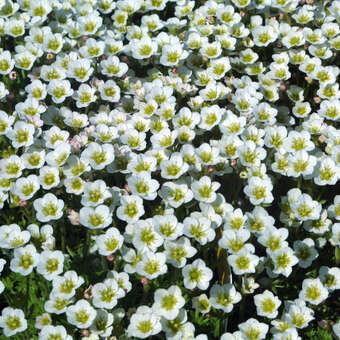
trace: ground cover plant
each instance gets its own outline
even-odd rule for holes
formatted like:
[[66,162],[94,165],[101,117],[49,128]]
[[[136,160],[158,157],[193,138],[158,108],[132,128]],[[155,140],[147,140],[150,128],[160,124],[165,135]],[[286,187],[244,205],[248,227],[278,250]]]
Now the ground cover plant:
[[340,45],[340,0],[118,0],[0,0],[0,339],[83,340],[113,339],[230,340],[272,339],[277,340],[317,339],[327,340],[340,338],[340,188],[340,93],[339,89]]

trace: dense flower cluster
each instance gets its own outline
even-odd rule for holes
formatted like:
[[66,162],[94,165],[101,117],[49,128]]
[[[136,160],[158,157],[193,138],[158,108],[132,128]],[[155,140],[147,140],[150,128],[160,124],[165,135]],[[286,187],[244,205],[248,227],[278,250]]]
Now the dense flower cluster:
[[[334,297],[340,286],[340,194],[337,184],[340,178],[340,93],[338,81],[340,70],[340,0],[293,0],[0,0],[0,147],[0,248],[1,296],[0,335],[42,340],[103,339],[246,340],[257,339],[292,340],[307,339],[306,330],[320,325],[340,339],[339,303]],[[327,319],[327,307],[333,314]]]

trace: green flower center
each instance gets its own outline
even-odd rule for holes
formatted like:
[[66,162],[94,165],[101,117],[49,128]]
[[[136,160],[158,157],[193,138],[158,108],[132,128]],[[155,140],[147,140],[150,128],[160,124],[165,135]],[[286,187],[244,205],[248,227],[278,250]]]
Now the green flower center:
[[101,291],[101,300],[105,302],[109,303],[116,297],[116,293],[112,288],[108,288]]
[[247,256],[243,255],[239,257],[238,257],[235,262],[238,268],[242,270],[248,269],[250,265],[251,261],[250,260]]
[[58,259],[54,258],[51,258],[46,261],[45,269],[49,272],[51,273],[56,271],[57,269],[58,271],[59,263]]
[[45,205],[42,210],[43,214],[46,216],[54,216],[56,215],[58,211],[58,207],[57,205],[53,203],[48,203],[50,204]]
[[176,297],[174,295],[170,294],[171,295],[167,295],[162,298],[162,308],[168,311],[173,310],[176,305],[178,301]]
[[146,334],[152,331],[153,330],[153,326],[150,320],[146,320],[144,321],[140,321],[138,324],[137,329],[142,333]]
[[27,270],[28,268],[34,264],[33,256],[29,253],[23,253],[25,254],[21,255],[19,266]]
[[5,322],[7,327],[12,331],[13,331],[18,328],[22,326],[21,319],[19,317],[15,316],[8,316]]
[[88,321],[90,316],[88,312],[85,310],[81,310],[75,313],[75,318],[77,322],[84,324]]
[[124,213],[131,218],[132,218],[138,214],[138,210],[137,205],[135,202],[131,202],[127,204],[125,208]]
[[98,213],[93,213],[89,215],[89,220],[88,218],[89,223],[95,227],[97,227],[103,224],[104,222],[104,217]]
[[151,260],[147,262],[144,267],[144,271],[149,274],[152,275],[158,272],[160,268],[160,263],[155,260]]

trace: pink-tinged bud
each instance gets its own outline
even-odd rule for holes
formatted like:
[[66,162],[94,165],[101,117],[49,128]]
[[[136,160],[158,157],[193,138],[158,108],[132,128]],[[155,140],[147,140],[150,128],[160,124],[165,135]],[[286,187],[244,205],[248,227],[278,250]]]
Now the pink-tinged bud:
[[69,220],[72,225],[80,225],[79,214],[77,212],[70,208],[68,208],[67,211],[67,216]]
[[86,128],[85,129],[85,133],[87,136],[91,134],[95,131],[95,127],[96,126],[92,125]]
[[93,298],[92,297],[92,287],[94,286],[90,285],[85,291],[84,294],[84,298],[89,299]]
[[127,56],[123,56],[120,58],[122,62],[128,63],[129,62],[129,58]]
[[9,73],[9,77],[11,80],[15,80],[17,78],[17,74],[16,71],[12,71]]
[[29,119],[29,122],[33,124],[34,126],[38,128],[39,127],[43,126],[44,123],[43,120],[40,119],[40,117],[33,117]]
[[231,166],[236,166],[237,162],[235,159],[232,159],[230,163]]
[[172,73],[177,74],[178,72],[178,67],[177,69],[176,67],[172,69]]
[[73,138],[74,139],[72,139],[69,141],[71,146],[71,149],[73,153],[79,152],[79,151],[81,147],[80,143]]
[[311,77],[306,77],[304,78],[308,84],[311,84],[313,80]]
[[112,262],[114,260],[114,256],[113,255],[109,255],[107,256],[106,257],[107,261]]
[[125,183],[124,188],[128,193],[131,193],[131,190],[128,184],[126,184]]
[[209,166],[208,169],[208,173],[210,173],[214,171],[215,169],[215,167],[213,166]]
[[321,102],[321,98],[316,96],[316,97],[313,98],[314,102],[317,104],[319,104]]
[[27,205],[27,201],[26,200],[22,200],[19,202],[19,206],[22,207],[26,207]]
[[246,13],[244,11],[240,11],[240,13],[239,13],[241,17],[244,17]]
[[317,139],[322,143],[324,143],[326,140],[324,136],[321,136]]
[[47,53],[46,55],[46,59],[49,60],[53,59],[54,57],[55,56],[51,53]]
[[88,336],[89,335],[89,331],[87,330],[82,330],[82,335],[84,336]]
[[148,284],[148,279],[144,277],[143,277],[140,282],[142,282],[140,283],[144,286]]
[[280,90],[284,91],[288,88],[285,87],[287,86],[283,84],[281,85],[280,86]]
[[86,35],[84,35],[84,37],[83,35],[81,39],[84,41],[86,41],[89,37]]
[[9,93],[7,96],[7,98],[8,100],[12,101],[16,98],[15,97],[14,93]]

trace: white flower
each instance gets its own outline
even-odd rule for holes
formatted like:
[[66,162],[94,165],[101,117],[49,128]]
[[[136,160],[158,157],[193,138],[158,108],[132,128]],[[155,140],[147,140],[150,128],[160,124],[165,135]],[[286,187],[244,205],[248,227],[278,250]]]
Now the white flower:
[[114,56],[109,56],[109,58],[100,62],[100,66],[102,67],[102,73],[107,76],[110,77],[114,76],[119,78],[123,76],[128,70],[128,68],[127,64],[120,62],[118,57]]
[[113,162],[114,158],[114,150],[112,145],[110,144],[103,144],[101,145],[97,143],[93,142],[81,153],[81,155],[80,159],[84,162],[90,164],[92,168],[96,170],[100,170],[104,169],[107,165]]
[[172,215],[155,215],[153,218],[153,223],[154,227],[158,234],[159,234],[166,240],[174,240],[181,236],[183,233],[183,224],[178,222],[176,216]]
[[269,25],[265,26],[261,26],[255,27],[252,31],[253,39],[254,43],[256,46],[265,47],[276,40],[278,36],[277,32],[275,32],[273,27]]
[[183,174],[188,171],[189,167],[188,163],[184,163],[183,159],[180,153],[173,153],[169,159],[167,160],[163,160],[160,164],[161,172],[161,176],[166,179],[176,179],[180,177]]
[[47,190],[57,186],[58,185],[60,181],[59,174],[59,169],[56,167],[49,166],[45,166],[39,169],[39,184],[41,185],[43,189]]
[[172,241],[165,241],[164,246],[166,258],[166,262],[171,264],[177,268],[181,268],[185,266],[187,259],[193,256],[197,253],[197,249],[192,246],[188,238],[184,237],[181,237],[176,240]]
[[229,253],[233,254],[237,253],[243,249],[246,248],[249,252],[254,252],[253,246],[250,244],[246,244],[247,239],[248,240],[250,236],[250,233],[247,229],[231,230],[228,229],[223,231],[222,238],[218,241],[219,246],[229,251]]
[[329,215],[337,220],[340,220],[340,195],[336,195],[334,198],[333,204],[329,206],[327,210],[328,210]]
[[127,182],[133,194],[137,195],[146,200],[154,200],[157,196],[157,191],[159,187],[159,184],[157,180],[152,179],[150,173],[146,172],[147,171],[143,171],[134,175],[134,174],[130,176],[127,180]]
[[307,238],[302,241],[299,240],[295,241],[293,246],[295,253],[299,260],[298,265],[303,268],[308,268],[312,263],[318,256],[318,253],[314,246],[314,242],[311,238]]
[[206,43],[201,47],[199,51],[201,55],[210,59],[214,59],[219,57],[221,54],[222,53],[221,44],[219,41],[217,41],[210,43]]
[[306,306],[306,302],[305,301],[300,299],[296,299],[294,302],[289,305],[289,307],[288,312],[284,314],[284,318],[288,323],[290,325],[299,329],[301,329],[307,327],[310,321],[314,319],[313,315],[314,311]]
[[308,154],[305,150],[301,150],[288,155],[287,159],[289,167],[288,168],[287,175],[290,176],[294,177],[298,177],[301,175],[305,176],[313,174],[314,168],[317,162],[317,158]]
[[178,64],[181,60],[187,58],[188,54],[188,52],[184,50],[183,49],[181,45],[177,43],[178,44],[168,44],[162,47],[162,51],[160,59],[160,63],[165,66],[174,66]]
[[66,313],[67,321],[72,325],[76,326],[77,328],[84,329],[88,328],[92,323],[96,316],[96,311],[86,300],[82,299],[78,300],[76,304],[71,306],[67,307]]
[[197,212],[193,212],[190,216],[185,218],[183,222],[184,227],[182,232],[188,237],[192,237],[198,242],[202,245],[204,245],[209,242],[213,241],[215,237],[215,231],[211,227],[211,223],[209,219],[201,214]]
[[76,104],[77,108],[81,108],[89,106],[92,103],[96,101],[97,97],[95,96],[96,90],[96,89],[92,87],[87,84],[81,84],[76,92],[75,91],[72,97],[72,98],[76,100]]
[[305,300],[306,301],[314,305],[317,305],[324,301],[328,296],[328,292],[327,288],[325,288],[319,278],[315,279],[304,279],[302,285],[302,289],[299,294],[299,299]]
[[90,39],[87,39],[85,45],[82,46],[79,50],[79,52],[83,57],[88,58],[93,58],[101,56],[104,52],[105,44],[103,41],[99,41],[95,39],[92,38],[88,38]]
[[216,284],[211,288],[210,292],[210,296],[209,300],[212,306],[217,309],[222,309],[225,313],[229,313],[233,310],[233,305],[241,301],[241,295],[240,293],[236,291],[235,287],[231,284],[225,284],[221,286],[221,285]]
[[257,311],[257,315],[262,316],[264,316],[270,318],[274,318],[278,315],[278,311],[277,310],[281,304],[281,302],[278,298],[278,297],[274,296],[272,292],[265,290],[262,294],[258,294],[254,296],[254,302],[256,306]]
[[2,310],[2,313],[0,317],[0,327],[3,328],[3,332],[6,337],[10,337],[18,333],[25,331],[27,328],[27,321],[26,321],[24,312],[20,309],[16,309],[9,307],[7,307]]
[[340,337],[340,321],[339,321],[332,326],[333,331],[338,338]]
[[112,222],[112,213],[111,213],[109,208],[105,205],[99,205],[95,207],[84,207],[80,209],[79,214],[79,220],[82,225],[90,229],[101,229],[105,228],[111,224]]
[[64,256],[61,251],[53,251],[45,250],[40,254],[39,261],[37,265],[37,272],[42,275],[43,275],[46,280],[50,281],[52,280],[63,271],[64,257]]
[[271,256],[274,266],[273,272],[276,274],[281,274],[287,277],[290,275],[292,271],[292,267],[299,262],[299,259],[294,255],[294,251],[291,248],[287,247],[282,247],[272,252]]
[[340,223],[334,223],[332,227],[332,235],[331,239],[335,245],[339,246],[340,244]]
[[320,216],[321,211],[322,207],[320,203],[316,201],[313,201],[311,197],[307,194],[302,194],[298,199],[291,204],[291,208],[297,219],[301,221],[311,220],[315,220],[319,218]]
[[89,78],[93,72],[93,67],[92,69],[90,60],[86,59],[80,59],[78,60],[70,61],[68,65],[67,73],[70,78],[74,78],[77,82],[87,82]]
[[18,273],[21,275],[26,276],[30,274],[35,266],[36,266],[39,260],[39,255],[36,250],[36,248],[32,245],[30,244],[20,248],[14,249],[14,255],[10,263],[10,268],[12,272]]
[[59,199],[54,195],[50,193],[46,193],[42,198],[36,199],[33,203],[33,205],[36,211],[36,218],[41,222],[47,222],[51,220],[57,220],[61,218],[63,214],[62,210],[64,206],[64,204],[63,200]]
[[104,100],[114,103],[118,102],[120,99],[120,89],[113,80],[109,80],[99,86],[98,91],[99,89],[101,99]]
[[120,233],[118,229],[112,227],[106,230],[105,234],[100,235],[96,238],[96,242],[98,249],[99,254],[105,256],[112,254],[122,247],[124,239],[122,235]]
[[213,276],[213,272],[210,268],[206,266],[205,262],[201,259],[197,259],[193,262],[183,267],[182,272],[184,284],[185,287],[192,290],[196,288],[203,290],[207,289],[211,280]]
[[227,212],[226,210],[225,219],[225,226],[224,224],[225,229],[232,229],[237,230],[241,229],[244,225],[247,219],[247,216],[244,216],[242,210],[238,208],[239,209],[232,210],[232,207],[228,208]]
[[84,206],[90,206],[94,207],[104,203],[104,201],[112,196],[107,187],[105,182],[102,180],[96,180],[96,181],[85,183],[84,188],[84,192],[82,196],[81,203]]
[[14,66],[14,61],[11,57],[11,55],[10,51],[2,51],[2,52],[0,55],[0,74],[5,75],[9,74],[12,70]]
[[78,288],[85,282],[83,278],[80,276],[74,271],[66,271],[63,276],[57,276],[53,279],[52,284],[53,284],[52,295],[55,294],[60,297],[68,299],[74,296],[76,292],[77,287]]
[[238,326],[245,340],[258,339],[263,339],[265,338],[268,331],[269,327],[267,324],[259,322],[259,321],[253,318],[251,318],[244,322],[242,323]]
[[165,182],[162,186],[161,191],[160,189],[159,195],[163,200],[171,206],[175,208],[177,208],[183,204],[188,202],[192,200],[193,198],[193,192],[189,189],[187,184],[181,181],[179,182]]
[[166,260],[166,257],[164,253],[153,253],[149,251],[146,251],[142,253],[142,257],[141,261],[138,262],[136,266],[136,271],[139,275],[144,276],[150,280],[155,278],[167,272],[167,265],[165,264]]
[[183,297],[182,298],[182,293],[179,287],[175,285],[171,285],[168,289],[157,289],[154,294],[154,303],[152,307],[155,313],[169,320],[173,320],[178,316],[180,308],[184,307],[185,301]]
[[274,199],[274,198],[271,192],[273,190],[273,186],[270,180],[271,179],[262,179],[258,177],[251,177],[248,182],[248,185],[244,187],[244,192],[249,198],[250,202],[254,205],[258,205],[264,203],[271,203]]
[[152,218],[145,220],[139,220],[133,224],[134,230],[133,239],[132,237],[132,242],[135,248],[141,251],[148,250],[155,252],[163,243],[163,238],[155,231]]
[[33,137],[35,130],[34,126],[32,124],[28,124],[22,121],[17,121],[14,126],[13,128],[9,129],[6,135],[11,141],[12,144],[14,148],[19,148],[23,146],[27,147],[33,144],[34,140],[33,141]]
[[63,46],[63,38],[61,34],[59,33],[54,34],[50,33],[46,34],[45,34],[43,38],[43,42],[42,47],[44,51],[48,53],[48,52],[56,54],[60,52]]
[[39,340],[46,340],[53,339],[53,337],[62,340],[71,340],[72,338],[71,336],[67,334],[66,330],[63,326],[59,326],[45,325],[41,330],[39,334]]
[[337,182],[340,176],[340,170],[339,166],[337,166],[333,159],[329,158],[331,157],[327,157],[319,161],[316,172],[316,176],[314,176],[314,182],[318,185],[335,185]]
[[153,40],[147,36],[144,37],[139,40],[135,39],[134,39],[130,41],[130,49],[132,50],[132,54],[133,58],[138,59],[144,59],[148,58],[154,54],[156,54],[155,53],[157,49],[157,41]]
[[236,275],[242,275],[246,273],[255,273],[255,267],[258,265],[259,261],[259,257],[250,253],[247,249],[245,249],[235,254],[229,255],[227,260],[230,265],[231,265],[233,270]]
[[338,267],[334,267],[330,268],[325,266],[321,266],[319,272],[319,276],[320,280],[325,287],[329,290],[329,292],[340,289],[340,270]]
[[38,178],[36,175],[30,175],[27,177],[22,177],[16,180],[16,181],[12,190],[14,194],[18,196],[22,200],[28,200],[33,197],[35,193],[39,190],[40,186]]
[[34,118],[39,117],[40,114],[46,111],[46,107],[40,104],[38,100],[34,98],[28,98],[23,102],[19,102],[19,103],[15,105],[15,109],[19,115],[20,118],[29,120]]
[[146,306],[139,306],[136,312],[131,316],[130,323],[127,329],[129,336],[144,339],[159,333],[162,329],[160,321],[160,317],[150,308]]
[[91,291],[93,296],[93,300],[92,301],[94,306],[98,308],[112,309],[117,305],[118,299],[122,297],[122,293],[119,288],[118,284],[116,280],[111,278],[107,278],[103,283],[98,283],[93,286]]
[[11,115],[9,115],[5,112],[1,110],[0,111],[0,135],[6,135],[9,130],[15,119],[15,117]]
[[212,203],[216,198],[216,192],[219,188],[220,187],[220,183],[216,182],[212,182],[210,178],[208,176],[204,176],[199,179],[199,181],[194,181],[191,186],[194,196],[194,198],[201,202]]
[[305,131],[298,132],[296,131],[290,131],[287,137],[284,141],[284,147],[286,151],[290,152],[295,153],[301,150],[308,151],[312,151],[315,147],[314,143],[310,140],[311,136],[309,132]]
[[266,157],[266,153],[265,149],[256,146],[254,142],[249,140],[249,141],[244,142],[243,144],[238,147],[238,154],[240,161],[243,166],[259,166],[261,161],[262,160]]
[[120,199],[120,205],[117,210],[116,213],[118,218],[128,223],[137,222],[141,216],[143,216],[145,212],[144,209],[143,205],[143,201],[140,197],[135,195],[130,195],[132,196],[122,196]]
[[45,311],[49,313],[60,314],[66,312],[68,304],[72,303],[71,302],[68,298],[64,298],[52,291],[49,297],[49,299],[45,302],[44,307]]

